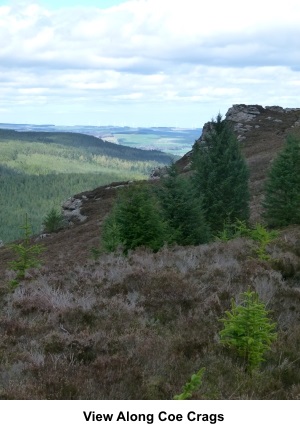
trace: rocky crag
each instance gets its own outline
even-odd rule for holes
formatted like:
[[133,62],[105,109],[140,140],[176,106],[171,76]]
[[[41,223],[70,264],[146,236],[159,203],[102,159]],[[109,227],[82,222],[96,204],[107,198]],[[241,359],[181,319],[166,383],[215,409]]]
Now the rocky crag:
[[[274,158],[283,145],[288,134],[295,134],[300,137],[300,108],[283,108],[279,106],[268,106],[237,104],[231,107],[227,112],[225,116],[225,120],[231,123],[239,141],[241,142],[243,152],[246,158],[249,167],[250,173],[251,211],[251,218],[253,222],[258,221],[260,217],[261,209],[261,202],[263,197],[264,183],[268,170]],[[187,172],[190,170],[190,162],[192,150],[177,162],[182,172]],[[207,122],[203,127],[202,136],[194,143],[200,145],[204,139],[206,134],[211,131],[212,122]]]

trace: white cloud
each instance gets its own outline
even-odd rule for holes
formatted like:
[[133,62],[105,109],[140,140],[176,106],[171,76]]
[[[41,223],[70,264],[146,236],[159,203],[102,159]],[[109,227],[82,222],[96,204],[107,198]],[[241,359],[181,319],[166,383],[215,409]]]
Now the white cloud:
[[[180,125],[188,125],[200,116],[200,125],[221,109],[226,110],[233,103],[288,104],[297,106],[300,75],[300,28],[298,24],[300,13],[300,2],[292,0],[272,4],[256,0],[242,6],[238,0],[216,1],[206,1],[186,0],[182,2],[172,2],[165,0],[133,0],[108,9],[81,8],[50,10],[33,3],[0,7],[0,88],[1,94],[0,107],[2,114],[15,105],[32,106],[30,113],[36,115],[36,123],[42,115],[52,115],[57,120],[55,106],[63,106],[64,117],[59,120],[72,123],[81,107],[81,119],[87,118],[93,108],[97,112],[102,111],[119,112],[128,122],[132,114],[142,119],[142,112],[145,112],[145,122],[149,123],[148,104],[153,120],[168,124],[172,122],[172,115],[178,115],[174,121],[181,121]],[[19,117],[6,116],[11,121],[20,121],[21,109],[14,112]],[[126,114],[123,110],[127,102],[131,107]],[[35,111],[35,105],[44,106],[44,112],[39,108]],[[208,105],[214,111],[206,115]],[[189,124],[182,123],[190,118]],[[173,102],[179,105],[170,107]]]

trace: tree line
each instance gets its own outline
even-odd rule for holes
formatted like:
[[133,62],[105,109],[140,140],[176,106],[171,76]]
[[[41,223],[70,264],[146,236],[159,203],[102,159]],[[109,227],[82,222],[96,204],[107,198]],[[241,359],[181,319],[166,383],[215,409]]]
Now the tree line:
[[[250,196],[249,189],[249,173],[246,161],[242,154],[239,143],[230,124],[219,115],[212,122],[212,131],[206,134],[200,145],[196,142],[193,148],[191,164],[192,169],[191,174],[180,174],[175,163],[168,170],[168,175],[160,181],[159,186],[137,185],[121,191],[114,207],[104,223],[102,237],[102,247],[104,251],[114,251],[120,246],[125,253],[140,246],[146,246],[157,252],[164,244],[196,245],[208,242],[226,233],[227,238],[233,237],[238,228],[249,233]],[[278,155],[271,168],[266,183],[263,218],[265,226],[271,228],[300,222],[300,139],[289,135],[283,150]],[[257,232],[267,233],[264,227],[257,226]]]

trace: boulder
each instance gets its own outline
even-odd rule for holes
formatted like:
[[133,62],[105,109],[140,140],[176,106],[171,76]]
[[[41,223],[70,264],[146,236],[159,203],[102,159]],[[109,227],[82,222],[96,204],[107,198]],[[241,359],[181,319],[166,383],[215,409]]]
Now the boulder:
[[75,221],[83,222],[88,218],[80,213],[80,209],[82,205],[82,201],[73,197],[70,197],[67,201],[63,203],[62,207],[63,211],[63,216],[68,223],[70,224],[70,222]]
[[227,120],[240,123],[241,122],[248,122],[252,120],[263,111],[263,107],[258,105],[252,105],[236,104],[229,108],[225,116]]

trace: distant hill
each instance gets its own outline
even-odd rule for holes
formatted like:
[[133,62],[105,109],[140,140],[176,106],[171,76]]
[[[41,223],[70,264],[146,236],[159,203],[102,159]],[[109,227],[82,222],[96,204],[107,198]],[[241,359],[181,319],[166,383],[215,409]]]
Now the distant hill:
[[43,125],[25,124],[0,124],[0,129],[8,129],[17,131],[28,132],[32,131],[53,133],[58,132],[78,133],[93,136],[109,142],[121,144],[121,145],[143,149],[157,150],[169,153],[174,156],[178,155],[181,156],[191,149],[194,142],[201,133],[201,128],[192,128],[160,127],[132,127],[106,126],[88,126],[84,125],[68,126]]
[[148,150],[140,151],[142,150],[122,145],[117,145],[93,136],[80,133],[66,132],[55,132],[33,131],[20,131],[4,129],[0,129],[0,142],[7,141],[14,141],[35,143],[42,143],[48,145],[53,144],[88,150],[94,154],[107,156],[122,159],[143,161],[144,160],[148,160],[169,164],[171,156],[160,151]]
[[146,179],[153,168],[170,164],[177,157],[155,150],[143,150],[123,145],[114,144],[91,135],[67,132],[23,131],[0,129],[0,198],[1,202],[0,223],[0,239],[7,242],[17,239],[20,234],[19,227],[22,223],[26,212],[30,215],[30,220],[35,234],[41,230],[42,221],[49,210],[53,207],[59,208],[63,201],[72,195],[86,189],[91,189],[114,181]]

